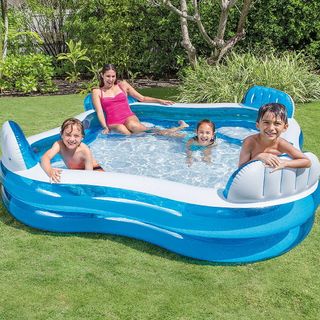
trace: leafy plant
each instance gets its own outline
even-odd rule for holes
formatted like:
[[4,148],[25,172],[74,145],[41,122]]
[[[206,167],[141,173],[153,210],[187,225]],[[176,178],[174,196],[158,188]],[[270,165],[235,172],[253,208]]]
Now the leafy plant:
[[130,82],[133,83],[134,83],[134,82],[140,74],[140,72],[135,72],[128,70],[128,74]]
[[85,83],[83,86],[81,92],[80,90],[80,94],[88,94],[93,88],[98,86],[99,82],[99,71],[100,67],[96,64],[91,63],[90,67],[87,67],[87,70],[93,75],[90,81]]
[[79,61],[86,61],[90,62],[90,59],[86,56],[87,50],[86,48],[82,48],[82,44],[81,41],[75,42],[72,40],[68,41],[70,42],[66,42],[69,52],[59,54],[57,57],[58,60],[67,60],[71,65],[72,69],[69,73],[67,71],[68,77],[65,78],[71,83],[77,82],[80,78],[80,73],[78,70],[78,65]]
[[52,80],[54,72],[52,64],[52,58],[42,54],[30,54],[28,55],[8,55],[5,61],[0,61],[0,74],[2,74],[0,81],[0,91],[11,91],[13,90],[25,93],[36,92],[52,92],[57,90]]
[[190,67],[185,69],[182,76],[182,84],[179,88],[178,100],[182,102],[224,102],[229,101],[240,102],[246,91],[253,85],[259,85],[277,88],[288,93],[292,97],[295,102],[304,102],[320,100],[320,77],[314,71],[314,65],[312,61],[302,54],[286,52],[280,55],[271,54],[258,56],[249,53],[245,54],[238,54],[234,53],[225,59],[224,63],[216,66],[210,66],[203,59],[193,71]]

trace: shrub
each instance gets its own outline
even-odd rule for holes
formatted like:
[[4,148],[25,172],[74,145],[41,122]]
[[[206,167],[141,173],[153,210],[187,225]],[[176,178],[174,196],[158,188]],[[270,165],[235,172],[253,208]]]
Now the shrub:
[[28,55],[9,55],[5,61],[0,61],[0,91],[13,91],[13,90],[25,93],[36,92],[52,92],[57,90],[52,80],[54,72],[52,65],[52,61],[51,57],[41,54],[30,54]]
[[295,102],[308,102],[320,99],[320,77],[312,71],[314,67],[312,61],[302,54],[287,52],[279,56],[272,54],[261,56],[256,56],[252,54],[239,54],[233,53],[225,59],[224,63],[214,66],[210,66],[204,61],[200,61],[195,70],[187,67],[182,74],[182,84],[179,88],[179,93],[177,99],[182,102],[240,102],[246,91],[253,85],[259,85],[271,87],[284,91],[290,95]]

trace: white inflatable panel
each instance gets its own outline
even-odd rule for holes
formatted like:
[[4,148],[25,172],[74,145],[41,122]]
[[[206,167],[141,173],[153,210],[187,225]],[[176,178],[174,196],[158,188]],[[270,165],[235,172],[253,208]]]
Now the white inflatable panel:
[[18,171],[27,169],[21,150],[20,146],[17,140],[16,136],[7,120],[2,126],[1,135],[1,140],[2,158],[1,160],[4,166],[11,171]]
[[313,153],[305,153],[312,163],[310,168],[299,168],[295,169],[291,168],[287,168],[273,172],[270,168],[266,168],[261,161],[254,161],[249,163],[239,170],[229,183],[229,189],[227,193],[227,200],[236,203],[242,203],[262,201],[268,201],[273,199],[282,198],[298,194],[307,190],[314,185],[318,183],[320,172],[320,166],[318,158]]

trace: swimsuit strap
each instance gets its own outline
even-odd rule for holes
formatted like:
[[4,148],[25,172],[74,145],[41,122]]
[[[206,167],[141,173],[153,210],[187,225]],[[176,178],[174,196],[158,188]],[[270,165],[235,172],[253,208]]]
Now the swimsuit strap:
[[[120,82],[118,83],[117,84],[122,92],[127,96],[127,93],[123,88]],[[101,87],[100,89],[100,99],[104,98],[103,97],[103,91]]]
[[117,84],[123,93],[127,96],[127,92],[123,89],[121,82],[117,83]]

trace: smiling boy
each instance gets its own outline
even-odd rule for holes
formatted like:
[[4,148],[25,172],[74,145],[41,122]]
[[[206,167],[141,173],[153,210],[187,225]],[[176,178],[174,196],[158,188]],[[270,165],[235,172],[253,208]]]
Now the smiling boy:
[[50,161],[56,154],[60,154],[64,162],[69,169],[88,170],[92,170],[103,171],[103,169],[92,156],[91,152],[88,146],[82,142],[84,135],[84,130],[83,125],[80,120],[73,118],[69,118],[63,122],[60,133],[61,135],[61,140],[55,142],[49,150],[45,152],[41,159],[41,166],[47,174],[52,182],[59,182],[61,177],[61,169],[52,167]]
[[[260,132],[246,138],[243,142],[239,159],[239,167],[248,162],[254,160],[260,160],[265,163],[266,166],[274,168],[273,171],[281,169],[286,167],[291,168],[306,168],[311,166],[311,161],[299,150],[286,140],[279,136],[288,129],[288,123],[287,112],[285,106],[279,103],[270,103],[260,107],[256,123],[256,127]],[[287,154],[292,160],[278,158],[282,154]]]

